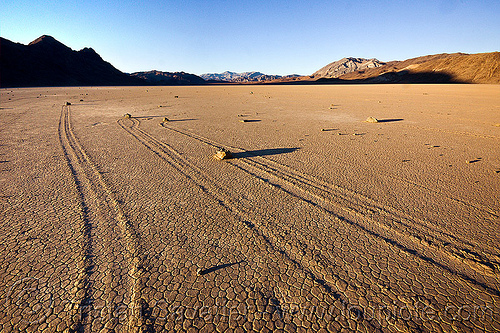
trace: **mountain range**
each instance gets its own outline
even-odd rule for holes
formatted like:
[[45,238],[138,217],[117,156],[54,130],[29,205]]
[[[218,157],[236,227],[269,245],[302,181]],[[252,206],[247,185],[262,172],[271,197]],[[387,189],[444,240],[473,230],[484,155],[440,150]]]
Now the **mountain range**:
[[260,72],[247,72],[239,73],[227,71],[222,73],[213,73],[198,75],[182,72],[165,72],[154,70],[128,74],[120,71],[104,60],[91,47],[75,51],[50,36],[44,35],[25,46],[0,37],[0,87],[70,86],[158,85],[192,85],[216,83],[283,84],[389,83],[500,83],[500,52],[473,54],[456,53],[431,55],[399,61],[382,62],[376,59],[369,59],[349,57],[330,63],[309,76],[289,75],[285,76],[264,74]]
[[285,76],[275,75],[270,75],[259,72],[247,72],[239,73],[228,71],[221,73],[206,73],[199,76],[208,82],[218,83],[216,82],[259,82],[275,80],[286,78],[298,77],[301,75],[295,74]]
[[157,71],[142,72],[130,74],[123,73],[104,60],[91,48],[85,48],[76,52],[50,36],[43,35],[27,45],[16,43],[0,37],[0,87],[25,87],[48,86],[98,86],[145,85],[202,84],[206,81],[195,75],[182,72],[174,73],[169,73]]

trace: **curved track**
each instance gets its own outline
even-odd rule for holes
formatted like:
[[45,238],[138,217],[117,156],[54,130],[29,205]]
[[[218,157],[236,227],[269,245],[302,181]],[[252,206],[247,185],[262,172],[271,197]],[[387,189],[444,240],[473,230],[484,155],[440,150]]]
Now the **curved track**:
[[[476,243],[463,241],[445,230],[432,226],[401,211],[381,204],[365,196],[326,182],[261,156],[254,156],[240,148],[224,145],[199,135],[162,124],[167,130],[213,147],[224,147],[248,156],[227,161],[230,165],[248,177],[257,180],[275,197],[288,198],[303,205],[322,217],[303,223],[284,222],[282,217],[269,215],[250,205],[244,194],[218,184],[218,179],[190,161],[170,145],[156,138],[142,129],[138,119],[131,118],[127,120],[119,120],[118,124],[152,152],[166,162],[173,166],[187,178],[209,193],[227,209],[239,216],[240,221],[282,255],[283,260],[289,260],[323,286],[324,290],[330,293],[344,304],[364,305],[367,300],[381,297],[382,301],[366,303],[374,307],[380,307],[392,301],[416,308],[421,303],[437,309],[446,307],[447,303],[458,304],[465,302],[459,290],[464,287],[482,294],[496,303],[500,295],[498,288],[498,258],[493,249],[479,253],[475,251]],[[393,274],[404,276],[428,276],[427,280],[405,280],[397,283],[383,273],[393,265],[400,266]],[[445,296],[424,296],[428,281],[441,285],[448,285]],[[335,240],[349,244],[350,252],[355,251],[354,261],[345,261],[351,254],[344,254],[344,259],[339,255]],[[400,321],[407,331],[422,325],[417,318],[414,322]],[[386,256],[395,258],[388,262],[386,267],[373,268],[380,264],[379,259]],[[493,323],[481,322],[486,331]],[[353,276],[363,276],[362,280],[352,280]],[[377,292],[369,291],[376,285]],[[436,328],[442,324],[435,321]],[[464,328],[472,323],[463,323]],[[358,239],[351,239],[355,233]],[[417,294],[412,296],[411,289]]]

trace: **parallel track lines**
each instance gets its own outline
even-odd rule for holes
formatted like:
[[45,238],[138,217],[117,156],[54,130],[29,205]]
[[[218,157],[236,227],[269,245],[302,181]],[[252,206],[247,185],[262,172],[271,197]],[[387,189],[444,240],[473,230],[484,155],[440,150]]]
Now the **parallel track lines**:
[[[441,229],[425,223],[393,208],[388,206],[381,206],[373,200],[366,197],[358,197],[356,201],[350,198],[344,193],[338,193],[332,189],[331,185],[319,180],[314,181],[292,172],[284,172],[275,166],[276,162],[267,159],[263,164],[258,158],[235,162],[235,164],[242,163],[250,166],[256,170],[262,171],[272,175],[277,179],[302,192],[318,200],[320,204],[332,205],[364,220],[368,220],[371,224],[363,224],[369,229],[374,226],[385,233],[392,234],[394,239],[401,239],[402,236],[418,246],[425,248],[430,248],[441,253],[445,253],[453,259],[463,260],[474,266],[483,273],[494,276],[500,272],[500,257],[493,253],[487,253],[488,259],[474,251],[479,244],[462,240],[450,233]],[[464,249],[457,245],[459,242],[468,245],[468,249]]]
[[[327,207],[330,202],[337,206],[341,204],[332,201],[327,196],[319,195],[296,184],[296,179],[306,179],[302,182],[312,182],[312,186],[316,189],[321,189],[321,181],[314,183],[306,175],[285,173],[278,169],[274,169],[266,164],[252,163],[254,158],[230,161],[233,165],[268,184],[317,207],[333,219],[357,228],[362,232],[404,252],[408,255],[419,258],[426,263],[460,277],[466,282],[470,283],[474,288],[478,288],[494,296],[500,296],[496,286],[492,287],[446,265],[447,261],[443,263],[425,254],[430,245],[426,247],[420,246],[407,247],[406,243],[397,241],[402,234],[398,232],[394,238],[394,230],[368,216],[373,216],[380,208],[371,209],[370,204],[365,210],[352,209],[348,212],[360,218],[368,219],[385,229],[386,233],[380,233],[363,223],[341,217]],[[310,249],[305,252],[303,248],[299,248],[292,242],[287,242],[280,234],[276,235],[262,223],[257,226],[263,230],[263,237],[272,240],[274,247],[286,255],[288,259],[298,263],[315,277],[317,273],[325,280],[319,279],[329,291],[334,284],[338,276],[326,265],[313,254]],[[164,155],[168,158],[167,162],[171,161],[178,164],[178,169],[182,174],[187,170],[193,170],[197,177],[203,178],[202,184],[211,184],[211,191],[218,193],[224,192],[210,176],[186,160],[172,147],[139,128],[140,122],[135,119],[129,119],[132,124],[129,128],[123,124],[123,120],[117,121],[120,126],[158,155]],[[218,200],[229,209],[240,215],[246,220],[253,221],[250,212],[245,212],[245,207],[238,203],[238,199],[232,199],[230,194],[226,193]],[[222,146],[208,139],[173,129],[172,130],[193,138],[211,146],[218,147]],[[248,166],[258,172],[263,172],[278,181],[282,185],[274,184],[267,179],[249,171]],[[286,244],[290,249],[286,252],[279,244]],[[328,189],[328,195],[335,195],[326,185],[322,185]],[[352,201],[348,202],[351,207],[357,203]],[[311,265],[306,262],[315,262],[319,265]],[[385,214],[391,216],[389,212],[382,210]],[[392,232],[392,238],[386,234]],[[199,178],[192,181],[199,182]],[[408,304],[413,302],[407,299]],[[269,160],[260,158],[265,162]],[[156,148],[151,147],[151,142]],[[307,197],[313,197],[313,201]],[[357,204],[363,207],[362,203]]]
[[[210,195],[224,207],[238,216],[246,228],[253,229],[255,222],[251,216],[251,212],[246,208],[240,205],[231,198],[231,195],[226,192],[215,184],[215,180],[198,168],[185,160],[178,152],[168,145],[160,141],[147,133],[138,127],[138,121],[134,119],[130,119],[133,127],[128,127],[124,125],[122,120],[117,121],[121,127],[149,149],[202,189],[202,190]],[[279,241],[270,233],[259,234],[274,248],[284,253],[278,246]],[[287,255],[288,259],[293,261],[299,264],[300,259],[294,259]],[[254,229],[254,232],[259,232]]]
[[[379,205],[376,201],[360,194],[326,182],[317,178],[297,171],[289,167],[262,157],[256,156],[250,158],[233,160],[233,165],[239,165],[243,170],[249,166],[254,170],[266,173],[281,182],[314,198],[320,206],[331,205],[370,223],[353,222],[364,230],[385,240],[391,245],[395,245],[413,255],[417,252],[422,259],[446,269],[452,273],[457,274],[467,281],[482,287],[495,295],[500,295],[497,287],[500,268],[500,257],[494,253],[477,253],[476,248],[479,244],[462,240],[448,232],[432,226],[391,207]],[[244,152],[242,148],[227,146],[193,133],[173,128],[162,123],[161,126],[167,129],[192,138],[213,147],[223,147]],[[494,286],[490,286],[469,276],[469,267],[477,271],[480,279],[486,275],[492,277]],[[451,261],[457,263],[454,270],[446,265],[448,261],[440,264],[439,255],[428,256],[428,249],[440,254],[445,254]],[[465,250],[460,247],[459,242],[468,246]],[[420,234],[429,235],[428,239],[421,238]],[[468,267],[461,267],[462,261]],[[395,239],[406,241],[401,243]],[[332,212],[326,207],[326,211]]]
[[[223,207],[237,216],[243,225],[251,231],[272,250],[277,252],[283,259],[304,272],[304,274],[320,285],[333,300],[342,302],[342,304],[349,304],[348,298],[341,292],[336,292],[336,285],[335,275],[324,266],[317,267],[309,263],[318,261],[308,252],[304,253],[301,249],[293,244],[287,243],[292,246],[290,251],[286,250],[284,245],[286,241],[263,225],[258,223],[252,216],[252,212],[247,208],[239,204],[223,189],[216,185],[216,181],[204,172],[194,165],[185,160],[178,152],[167,144],[152,136],[138,127],[139,121],[130,117],[131,127],[124,124],[125,120],[121,119],[117,121],[120,127],[130,134],[150,150],[194,183],[203,191],[214,198]],[[379,329],[371,323],[366,323],[373,330]]]
[[[386,209],[388,214],[397,215],[417,221],[425,228],[432,228],[423,221],[420,221],[392,207],[379,205],[376,201],[366,196],[338,185],[332,184],[313,176],[298,171],[290,167],[260,156],[253,156],[252,159],[247,159],[242,162],[247,163],[254,163],[281,173],[286,176],[288,174],[287,178],[291,178],[304,184],[312,187],[316,187],[320,190],[333,193],[337,197],[339,196],[346,200],[352,201],[353,197],[357,199],[356,203],[361,201],[372,206],[375,210],[384,212]],[[487,207],[482,207],[463,200],[452,197],[444,193],[436,191],[415,182],[404,179],[392,177],[399,181],[408,183],[412,185],[445,197],[449,200],[459,203],[463,205],[472,207],[477,210],[482,211],[494,218],[500,217],[498,212],[496,212]],[[193,133],[173,128],[162,123],[161,126],[167,129],[185,136],[195,139],[215,148],[223,147],[240,151],[245,152],[243,148],[220,144],[212,140]],[[444,233],[451,237],[455,237],[444,230],[433,228],[435,232]],[[260,164],[257,160],[263,161]],[[470,244],[474,246],[478,244]],[[272,165],[275,167],[270,167]]]
[[[464,251],[468,254],[474,250],[474,242],[465,242],[448,232],[437,227],[433,227],[394,208],[381,205],[372,199],[297,171],[287,166],[259,156],[253,156],[248,158],[229,160],[232,165],[267,184],[318,208],[335,221],[354,227],[369,236],[385,242],[389,247],[393,247],[438,269],[460,278],[474,289],[481,290],[495,298],[500,296],[498,288],[498,263],[481,257],[476,252],[474,260],[467,259],[460,251]],[[177,169],[182,173],[197,174],[192,180],[203,188],[208,188],[209,192],[220,194],[215,196],[223,206],[241,216],[243,220],[255,222],[265,240],[271,240],[273,246],[289,259],[298,264],[313,276],[321,276],[315,280],[323,283],[325,289],[332,290],[338,276],[314,254],[314,250],[301,248],[269,229],[263,224],[256,223],[251,214],[239,200],[216,184],[215,179],[188,161],[175,149],[141,129],[139,120],[130,118],[131,126],[126,126],[123,119],[117,122],[125,130],[170,164],[177,164]],[[222,145],[214,141],[190,132],[183,131],[161,124],[165,128],[196,140],[213,147],[223,147],[244,152],[241,148]],[[346,211],[347,215],[338,215],[331,207]],[[421,239],[419,233],[430,234],[431,238]],[[472,250],[460,250],[460,245],[467,245]],[[476,279],[485,275],[490,275],[490,280]],[[292,226],[290,232],[300,232]],[[469,266],[475,270],[471,277]],[[413,300],[407,299],[406,303],[411,304]],[[280,245],[286,244],[288,251]],[[403,299],[403,295],[392,295]],[[442,253],[446,255],[446,259],[441,258]],[[315,262],[319,265],[312,265],[307,263]],[[495,258],[495,253],[489,256]]]
[[[114,194],[89,156],[76,137],[71,125],[69,106],[63,106],[59,126],[59,135],[62,148],[75,182],[79,195],[82,219],[83,220],[82,233],[83,242],[82,247],[83,265],[80,269],[79,279],[75,284],[75,296],[81,301],[73,317],[80,315],[72,326],[75,329],[81,329],[85,330],[85,326],[91,324],[82,321],[82,316],[89,315],[84,313],[92,310],[86,302],[90,300],[96,291],[92,289],[92,274],[98,274],[93,272],[92,268],[95,263],[93,258],[98,254],[92,252],[97,247],[95,243],[103,240],[93,236],[94,233],[92,229],[100,227],[105,228],[112,228],[116,225],[121,232],[128,261],[127,268],[130,301],[128,305],[128,319],[126,324],[121,327],[123,331],[134,332],[144,329],[145,325],[145,318],[143,318],[143,301],[141,297],[141,290],[144,286],[141,277],[144,271],[145,258],[142,254],[142,250],[139,237],[131,221],[128,220]],[[106,271],[106,283],[108,287],[107,303],[108,310],[114,310],[113,300],[110,287],[114,279],[110,276],[113,272]],[[113,318],[106,323],[111,329],[118,329],[117,318]]]
[[81,181],[83,170],[78,160],[78,157],[69,140],[68,128],[66,115],[67,111],[62,108],[59,123],[59,140],[67,163],[72,175],[77,191],[81,222],[80,228],[82,240],[80,245],[81,251],[77,266],[79,270],[77,281],[75,281],[72,293],[75,298],[79,302],[76,304],[71,304],[71,317],[67,327],[74,331],[82,329],[83,323],[82,324],[83,317],[88,315],[87,311],[85,310],[91,296],[90,283],[89,277],[92,272],[92,245],[91,226],[88,209],[83,192]]

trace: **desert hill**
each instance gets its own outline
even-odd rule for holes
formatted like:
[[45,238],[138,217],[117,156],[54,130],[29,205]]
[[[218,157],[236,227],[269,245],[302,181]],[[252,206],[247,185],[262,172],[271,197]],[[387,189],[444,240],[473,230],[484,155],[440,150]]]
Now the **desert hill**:
[[380,67],[386,64],[376,59],[372,59],[356,58],[349,57],[331,63],[325,66],[311,75],[315,78],[336,78],[348,73],[366,69]]
[[290,78],[283,77],[266,83],[277,84],[341,84],[354,83],[358,84],[371,83],[469,83],[500,84],[500,52],[471,54],[459,53],[447,54],[447,53],[423,56],[400,61],[381,62],[376,59],[345,58],[331,63],[310,75]]
[[461,53],[432,55],[414,58],[402,61],[395,61],[389,62],[382,66],[351,72],[338,77],[340,79],[344,81],[356,81],[370,83],[401,83],[405,82],[414,83],[442,83],[446,82],[467,83],[485,83],[496,84],[500,83],[500,52],[493,52],[491,53],[467,54]]

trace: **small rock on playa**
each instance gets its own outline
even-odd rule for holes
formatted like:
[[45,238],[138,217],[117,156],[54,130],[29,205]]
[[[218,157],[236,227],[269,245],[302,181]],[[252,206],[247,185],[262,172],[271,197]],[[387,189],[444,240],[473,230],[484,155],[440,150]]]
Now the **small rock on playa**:
[[232,155],[230,151],[226,149],[222,148],[218,150],[214,156],[214,158],[221,160],[229,159],[232,158]]

